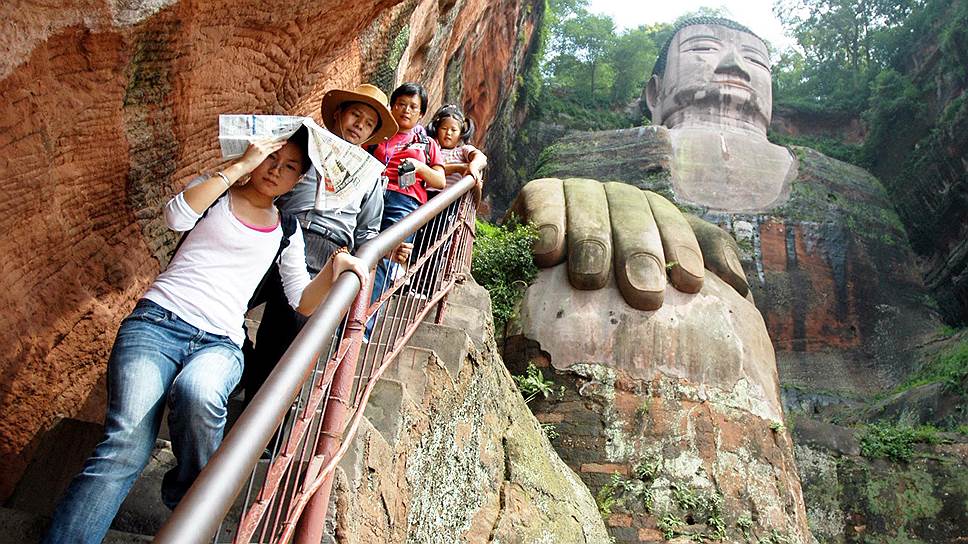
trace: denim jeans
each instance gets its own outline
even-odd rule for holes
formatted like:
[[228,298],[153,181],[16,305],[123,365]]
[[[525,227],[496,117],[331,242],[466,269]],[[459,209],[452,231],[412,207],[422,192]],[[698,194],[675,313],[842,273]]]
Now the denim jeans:
[[107,373],[108,402],[104,438],[71,483],[55,512],[45,543],[100,543],[132,485],[149,460],[158,433],[166,402],[170,406],[169,425],[176,464],[163,478],[162,499],[170,509],[177,504],[222,440],[228,398],[241,376],[243,362],[240,348],[227,337],[201,331],[151,301],[142,299],[120,326],[109,361]]
[[[396,191],[387,190],[384,194],[384,208],[381,223],[381,232],[398,222],[419,207],[420,203],[417,199]],[[391,262],[387,259],[382,259],[376,269],[370,303],[375,302],[386,290],[393,281],[393,277],[397,264]],[[376,317],[367,322],[365,336],[369,339]],[[412,243],[413,234],[405,240]]]

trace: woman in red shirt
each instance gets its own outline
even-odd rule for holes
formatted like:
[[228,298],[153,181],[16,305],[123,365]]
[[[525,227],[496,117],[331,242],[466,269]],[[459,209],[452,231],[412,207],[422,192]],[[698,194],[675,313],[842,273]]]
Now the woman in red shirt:
[[[393,137],[377,145],[372,151],[373,155],[387,166],[384,173],[388,181],[384,197],[384,208],[380,231],[385,230],[428,201],[427,188],[443,189],[446,185],[443,163],[438,143],[423,132],[414,130],[422,116],[426,113],[428,105],[426,89],[417,83],[404,83],[391,93],[390,106],[391,114],[400,129]],[[376,269],[371,304],[386,290],[394,275],[388,273],[389,263],[385,258]],[[412,180],[400,172],[401,165],[405,171],[412,167],[414,175]],[[412,241],[412,235],[407,241]]]

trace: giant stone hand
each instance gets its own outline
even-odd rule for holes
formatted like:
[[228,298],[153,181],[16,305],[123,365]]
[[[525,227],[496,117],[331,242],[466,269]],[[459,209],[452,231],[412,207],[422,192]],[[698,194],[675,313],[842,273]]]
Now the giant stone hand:
[[570,284],[577,289],[590,290],[604,288],[614,268],[615,280],[627,304],[639,310],[655,310],[662,307],[667,276],[675,288],[685,293],[698,293],[702,287],[705,267],[716,274],[743,296],[747,296],[749,288],[738,255],[738,249],[732,237],[720,228],[696,217],[682,214],[676,206],[660,195],[618,182],[602,183],[594,180],[545,178],[531,181],[522,190],[512,207],[512,212],[535,225],[540,237],[534,248],[535,262],[542,268],[554,266],[567,259]]

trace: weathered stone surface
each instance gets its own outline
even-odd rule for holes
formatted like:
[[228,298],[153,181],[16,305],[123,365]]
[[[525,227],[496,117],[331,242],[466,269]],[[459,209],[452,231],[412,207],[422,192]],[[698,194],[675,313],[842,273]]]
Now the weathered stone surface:
[[39,452],[32,460],[13,493],[5,503],[7,507],[44,516],[50,516],[53,512],[57,502],[75,475],[82,469],[85,460],[103,436],[103,425],[65,418],[58,421],[49,431],[38,437],[38,443],[35,448]]
[[[421,385],[397,382],[391,396],[404,393],[394,404],[399,408],[397,419],[388,423],[384,413],[373,412],[358,434],[337,478],[335,538],[343,543],[396,542],[432,543],[535,542],[576,543],[604,543],[609,540],[593,499],[582,481],[561,461],[515,387],[495,348],[492,326],[487,325],[486,335],[475,341],[464,335],[462,351],[443,346],[442,353],[463,353],[461,365],[445,364],[431,353],[406,362],[410,376],[422,361]],[[453,343],[450,335],[424,331],[425,348],[436,342]],[[469,282],[457,289],[484,292],[481,288]],[[456,299],[483,298],[456,294]],[[447,368],[460,368],[455,376]]]
[[98,422],[103,414],[103,386],[98,386],[118,323],[164,264],[175,237],[161,223],[160,205],[198,171],[218,163],[216,115],[225,112],[316,114],[325,90],[371,80],[389,88],[408,77],[426,83],[431,91],[430,111],[446,100],[462,103],[482,128],[482,137],[513,96],[517,73],[530,47],[538,12],[529,1],[512,0],[313,2],[299,1],[276,7],[257,1],[196,3],[162,0],[149,2],[82,2],[64,6],[3,3],[0,72],[0,162],[4,167],[0,252],[5,256],[0,276],[0,303],[6,310],[0,324],[0,340],[8,348],[0,364],[0,498],[7,497],[32,455],[31,440],[63,415]]
[[859,116],[850,113],[838,112],[803,111],[786,106],[774,104],[773,114],[770,126],[770,131],[780,135],[786,136],[816,138],[828,138],[850,144],[861,144],[865,138],[867,131]]
[[712,537],[720,525],[730,538],[743,538],[736,523],[748,518],[752,533],[763,538],[775,531],[792,542],[810,542],[791,441],[782,424],[783,417],[773,349],[758,309],[715,276],[708,276],[701,292],[692,296],[667,287],[664,307],[654,312],[640,312],[626,305],[615,287],[589,291],[570,290],[564,265],[543,270],[525,294],[515,332],[535,343],[517,342],[526,349],[505,354],[512,368],[520,369],[537,354],[548,358],[551,371],[544,374],[564,390],[563,396],[535,402],[533,409],[541,420],[556,421],[555,448],[597,494],[599,506],[611,512],[609,533],[619,542],[652,541],[651,532],[674,520],[682,523],[675,535],[700,532]]
[[968,498],[968,479],[964,470],[968,448],[964,443],[929,447],[921,452],[909,463],[897,463],[884,460],[870,460],[856,455],[843,455],[825,448],[801,443],[798,436],[796,450],[797,463],[800,467],[810,526],[819,541],[825,543],[864,542],[914,542],[937,543],[958,542],[968,536],[965,502]]
[[854,394],[873,394],[889,387],[911,369],[913,348],[938,329],[935,315],[924,303],[926,293],[919,275],[920,270],[903,230],[882,186],[868,172],[805,148],[794,148],[798,161],[796,178],[791,182],[789,198],[769,211],[758,213],[715,212],[679,199],[671,174],[671,144],[666,127],[643,127],[611,131],[571,133],[544,152],[541,176],[580,177],[621,181],[665,195],[684,208],[726,228],[737,237],[755,302],[763,315],[776,350],[783,381],[809,389]]
[[906,52],[903,74],[917,92],[904,108],[885,110],[880,118],[875,120],[882,135],[871,155],[872,171],[882,179],[909,234],[913,248],[924,260],[925,280],[946,320],[953,324],[968,324],[968,93],[968,79],[963,71],[965,49],[962,43],[951,40],[952,32],[965,26],[968,15],[964,5],[958,2],[941,2],[935,20]]

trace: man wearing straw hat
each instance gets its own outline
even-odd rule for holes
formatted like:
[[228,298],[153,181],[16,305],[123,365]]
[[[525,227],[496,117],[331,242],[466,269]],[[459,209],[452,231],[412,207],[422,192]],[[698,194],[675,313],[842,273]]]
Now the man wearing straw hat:
[[[336,251],[353,249],[379,234],[383,207],[383,185],[378,177],[363,181],[364,185],[369,184],[354,200],[337,209],[318,210],[314,208],[318,173],[313,169],[288,193],[279,198],[277,205],[281,211],[295,215],[301,224],[305,241],[307,267],[312,275],[316,274]],[[325,94],[321,103],[322,122],[330,132],[352,144],[364,146],[381,142],[397,132],[398,127],[387,106],[388,98],[378,87],[363,83],[352,90],[332,89]],[[276,277],[269,280],[264,288],[266,304],[258,331],[255,349],[249,347],[242,384],[246,391],[246,402],[251,399],[297,334],[302,322],[287,302],[280,282]],[[398,258],[405,258],[399,251],[407,252],[406,248],[398,251]]]

